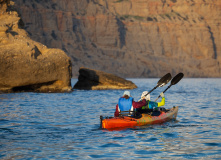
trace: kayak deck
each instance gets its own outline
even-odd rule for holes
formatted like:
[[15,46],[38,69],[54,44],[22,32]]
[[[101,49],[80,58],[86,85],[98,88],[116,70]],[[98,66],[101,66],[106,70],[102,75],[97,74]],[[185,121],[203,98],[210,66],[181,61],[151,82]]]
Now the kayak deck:
[[156,124],[165,123],[163,122],[169,121],[173,119],[176,119],[178,111],[178,106],[177,106],[170,109],[166,112],[163,111],[159,111],[161,112],[159,116],[152,116],[148,114],[143,113],[141,118],[134,118],[126,116],[121,117],[117,117],[111,118],[101,119],[101,128],[106,129],[123,128],[132,128],[136,126],[140,126]]

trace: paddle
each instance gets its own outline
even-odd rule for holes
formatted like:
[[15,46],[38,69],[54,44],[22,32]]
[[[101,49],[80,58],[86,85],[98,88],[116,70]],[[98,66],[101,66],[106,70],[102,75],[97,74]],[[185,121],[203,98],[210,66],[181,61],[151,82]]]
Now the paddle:
[[[168,73],[165,75],[160,79],[155,87],[144,96],[146,96],[152,92],[154,90],[159,87],[161,87],[167,84],[172,78],[171,74],[169,73]],[[139,102],[141,100],[140,98]]]
[[[185,75],[182,73],[180,73],[176,75],[171,81],[171,84],[162,92],[164,93],[173,85],[177,84],[183,77]],[[160,98],[160,94],[157,99],[154,101],[156,101]]]

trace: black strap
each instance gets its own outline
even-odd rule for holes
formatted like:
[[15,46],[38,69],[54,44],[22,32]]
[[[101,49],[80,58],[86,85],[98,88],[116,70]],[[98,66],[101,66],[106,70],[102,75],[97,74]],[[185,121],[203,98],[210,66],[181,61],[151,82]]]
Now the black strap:
[[[121,111],[119,112],[119,116],[129,116],[127,115],[132,116],[137,112],[134,111],[128,110],[130,111]],[[132,113],[132,114],[131,115],[131,113]]]

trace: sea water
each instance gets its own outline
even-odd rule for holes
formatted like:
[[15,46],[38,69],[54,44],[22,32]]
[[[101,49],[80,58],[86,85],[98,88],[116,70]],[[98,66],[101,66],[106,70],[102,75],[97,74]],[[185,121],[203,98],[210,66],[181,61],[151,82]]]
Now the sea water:
[[[118,98],[123,95],[124,90],[75,90],[70,93],[38,93],[26,92],[20,93],[0,94],[0,159],[4,160],[11,159],[221,159],[221,79],[191,79],[183,78],[180,82],[173,86],[165,93],[166,103],[165,108],[170,108],[174,106],[179,106],[178,116],[176,121],[172,121],[161,124],[117,131],[109,131],[100,129],[100,115],[107,116],[113,116]],[[138,88],[130,91],[135,100],[139,100],[143,91],[148,91],[155,87],[159,79],[128,79],[136,84]],[[158,88],[151,93],[151,99],[155,100],[160,93],[167,88],[168,85],[161,88]],[[76,83],[77,79],[72,79],[72,86]]]

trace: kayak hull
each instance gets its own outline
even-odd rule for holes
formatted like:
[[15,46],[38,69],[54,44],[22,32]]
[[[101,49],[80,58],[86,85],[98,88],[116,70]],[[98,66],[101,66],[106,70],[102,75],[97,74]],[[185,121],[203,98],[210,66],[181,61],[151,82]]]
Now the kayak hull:
[[104,129],[109,129],[126,128],[132,128],[138,126],[143,126],[147,125],[158,124],[163,123],[169,121],[173,119],[176,119],[178,112],[178,106],[177,106],[170,109],[166,112],[161,111],[160,115],[158,116],[152,116],[148,114],[142,114],[142,117],[137,119],[138,118],[126,117],[128,116],[110,118],[102,119],[101,122],[101,127]]

